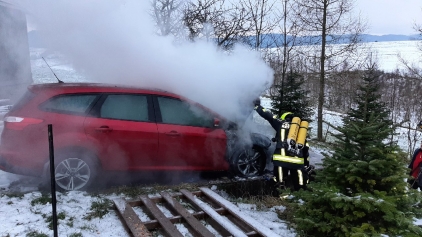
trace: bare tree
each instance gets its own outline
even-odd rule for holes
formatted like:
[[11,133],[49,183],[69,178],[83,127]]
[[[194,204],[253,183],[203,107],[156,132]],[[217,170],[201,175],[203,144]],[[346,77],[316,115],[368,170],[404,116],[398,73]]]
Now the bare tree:
[[158,34],[164,36],[169,35],[173,35],[177,37],[181,37],[184,35],[183,28],[184,28],[183,21],[183,12],[185,1],[183,0],[151,0],[152,10],[151,15],[155,21],[158,32]]
[[252,26],[249,22],[250,17],[250,13],[240,4],[232,4],[225,10],[225,17],[215,24],[215,35],[219,46],[223,46],[225,48],[231,48],[235,42],[241,42],[244,37],[250,32]]
[[[361,21],[359,17],[354,18],[352,15],[353,2],[350,0],[296,0],[296,5],[294,8],[301,24],[305,27],[309,40],[308,44],[313,46],[312,49],[303,53],[319,51],[319,56],[313,55],[313,57],[309,56],[308,58],[314,60],[319,66],[317,70],[319,71],[319,86],[317,116],[317,140],[323,140],[323,110],[325,99],[325,90],[326,78],[329,72],[344,64],[343,62],[351,58],[351,54],[355,53],[360,41],[360,35],[365,31],[365,26]],[[350,67],[354,67],[354,63],[349,63]]]
[[218,18],[222,17],[223,13],[222,4],[225,2],[220,2],[220,0],[196,0],[198,1],[193,1],[189,3],[184,11],[184,25],[188,28],[189,32],[189,39],[193,40],[199,37],[202,32],[206,35],[205,30],[206,24],[213,24],[210,22],[216,22]]
[[[413,28],[414,28],[414,30],[418,32],[420,39],[422,39],[422,25],[416,24],[415,24]],[[422,47],[422,45],[420,46]],[[422,48],[420,49],[422,50]]]
[[189,31],[189,37],[192,41],[198,38],[204,38],[208,40],[215,40],[218,45],[224,48],[229,49],[250,30],[250,25],[248,24],[249,13],[243,8],[238,5],[226,3],[225,0],[195,0],[189,3],[184,13],[184,22]]
[[[300,35],[301,35],[303,29],[301,24],[298,24],[298,19],[291,9],[293,8],[292,4],[293,0],[284,0],[273,8],[273,13],[275,22],[273,30],[279,34],[269,34],[271,39],[267,39],[271,44],[272,48],[271,53],[273,62],[277,57],[278,61],[278,64],[272,63],[278,67],[273,66],[273,68],[276,73],[274,76],[274,87],[280,86],[283,87],[286,79],[288,68],[293,69],[298,72],[304,72],[301,62],[301,59],[297,53],[296,46],[300,45],[302,44]],[[281,99],[284,95],[279,95]],[[270,91],[271,96],[274,92]]]
[[262,45],[266,37],[269,37],[269,33],[273,33],[274,28],[277,23],[275,20],[271,19],[273,15],[275,0],[241,0],[241,7],[251,14],[249,19],[251,27],[251,32],[254,36],[250,39],[254,39],[249,42],[252,48],[259,49],[261,46],[266,47],[269,45]]

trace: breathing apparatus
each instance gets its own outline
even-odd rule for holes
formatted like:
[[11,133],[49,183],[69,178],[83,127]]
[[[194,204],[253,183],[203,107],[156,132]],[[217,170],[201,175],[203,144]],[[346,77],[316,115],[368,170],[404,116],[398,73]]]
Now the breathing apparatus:
[[[304,120],[303,121],[298,117],[293,117],[293,119],[291,120],[287,137],[286,141],[284,135],[284,129],[282,129],[281,136],[281,140],[287,142],[288,147],[286,151],[292,152],[296,155],[298,155],[302,154],[302,150],[305,145],[305,142],[309,125],[309,122],[308,122]],[[286,113],[282,115],[282,119],[284,119]],[[282,148],[282,153],[286,152],[285,151],[284,152]],[[293,113],[289,113],[287,114],[291,114]]]

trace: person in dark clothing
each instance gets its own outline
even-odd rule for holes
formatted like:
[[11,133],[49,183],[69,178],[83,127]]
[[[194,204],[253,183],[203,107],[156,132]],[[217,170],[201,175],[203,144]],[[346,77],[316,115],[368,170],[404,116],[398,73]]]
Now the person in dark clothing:
[[412,188],[416,189],[418,188],[422,190],[422,176],[421,171],[422,173],[422,142],[420,146],[420,147],[415,150],[413,154],[412,159],[408,167],[408,168],[412,169],[411,170],[409,174],[411,177],[408,181],[410,185],[411,183]]
[[[294,124],[294,121],[299,121],[301,123],[299,118],[294,116],[292,112],[286,112],[279,118],[261,106],[260,99],[256,99],[254,102],[256,112],[262,117],[267,120],[276,132],[273,142],[276,142],[276,148],[274,152],[272,161],[274,165],[273,174],[276,182],[285,185],[285,181],[289,176],[292,182],[294,190],[296,191],[302,188],[306,190],[306,185],[308,181],[308,177],[306,168],[309,167],[309,146],[305,138],[303,138],[302,144],[296,142],[292,137],[298,137],[299,124]],[[297,126],[295,135],[290,136],[290,127]]]

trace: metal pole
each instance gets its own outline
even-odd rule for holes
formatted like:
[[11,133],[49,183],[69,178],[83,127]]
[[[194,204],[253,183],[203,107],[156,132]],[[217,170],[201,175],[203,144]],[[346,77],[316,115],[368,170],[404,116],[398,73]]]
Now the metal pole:
[[54,169],[54,151],[53,138],[52,125],[48,123],[48,131],[49,147],[50,167],[51,188],[52,204],[52,213],[53,225],[54,237],[58,237],[57,227],[57,223],[56,202],[56,191],[55,186],[56,188]]

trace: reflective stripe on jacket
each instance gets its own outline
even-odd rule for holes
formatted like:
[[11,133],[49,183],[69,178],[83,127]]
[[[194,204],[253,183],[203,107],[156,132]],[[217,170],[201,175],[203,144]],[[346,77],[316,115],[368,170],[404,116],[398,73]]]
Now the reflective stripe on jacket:
[[274,154],[273,157],[273,161],[277,161],[289,163],[301,165],[304,165],[304,158],[302,158],[295,156],[284,156],[280,154]]

